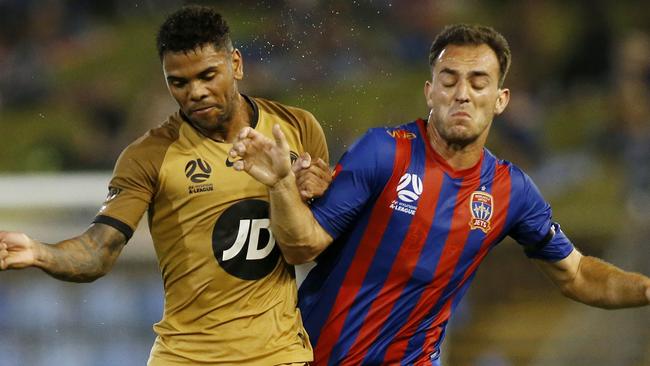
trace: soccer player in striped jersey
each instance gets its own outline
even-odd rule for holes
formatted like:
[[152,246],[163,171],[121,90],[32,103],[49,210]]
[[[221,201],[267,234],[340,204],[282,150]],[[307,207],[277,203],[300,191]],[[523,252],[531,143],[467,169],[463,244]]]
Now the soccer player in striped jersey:
[[484,147],[493,118],[505,110],[511,93],[503,86],[510,62],[510,49],[504,37],[490,27],[461,25],[448,26],[435,39],[430,50],[431,78],[424,83],[424,94],[430,113],[427,121],[420,119],[397,127],[371,129],[348,150],[336,167],[333,182],[324,196],[309,207],[301,202],[287,156],[287,144],[281,131],[276,126],[273,141],[248,128],[242,130],[230,155],[244,158],[235,165],[269,187],[271,207],[271,227],[285,257],[292,263],[317,262],[300,287],[299,302],[304,322],[315,350],[315,365],[438,365],[441,345],[448,320],[468,287],[479,265],[491,248],[507,236],[514,238],[566,296],[584,303],[605,308],[618,308],[648,305],[650,298],[650,278],[639,274],[626,272],[601,260],[581,254],[552,219],[551,210],[530,178],[512,163],[499,159]]

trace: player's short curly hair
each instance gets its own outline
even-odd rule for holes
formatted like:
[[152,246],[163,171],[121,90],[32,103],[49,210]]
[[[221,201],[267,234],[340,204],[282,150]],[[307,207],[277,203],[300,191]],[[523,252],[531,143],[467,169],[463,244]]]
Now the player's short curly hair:
[[462,24],[456,24],[445,27],[436,37],[431,46],[429,56],[429,64],[433,67],[438,57],[447,45],[476,45],[487,44],[495,53],[499,63],[500,71],[499,86],[500,88],[503,84],[511,63],[511,53],[509,45],[504,36],[491,27],[487,26]]
[[157,48],[159,56],[161,60],[166,52],[184,52],[192,50],[199,46],[212,45],[217,49],[221,49],[232,50],[232,45],[229,27],[225,19],[216,11],[212,8],[205,6],[193,5],[189,5],[181,8],[168,16],[158,30],[157,39]]

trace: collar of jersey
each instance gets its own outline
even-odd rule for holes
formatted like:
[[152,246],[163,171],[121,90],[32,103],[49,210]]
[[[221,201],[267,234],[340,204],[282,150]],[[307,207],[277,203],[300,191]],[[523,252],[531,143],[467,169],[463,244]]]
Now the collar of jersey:
[[460,170],[453,169],[443,157],[437,153],[430,143],[426,131],[427,122],[420,118],[416,122],[425,147],[427,157],[435,160],[443,171],[452,178],[457,179],[461,178],[464,179],[469,179],[479,177],[485,154],[485,149],[482,150],[479,161],[472,167]]

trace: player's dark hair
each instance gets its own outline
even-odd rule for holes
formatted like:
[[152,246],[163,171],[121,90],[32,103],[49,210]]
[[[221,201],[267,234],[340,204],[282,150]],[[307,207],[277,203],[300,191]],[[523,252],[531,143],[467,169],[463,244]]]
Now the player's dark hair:
[[230,38],[229,27],[226,21],[218,12],[211,8],[206,6],[192,5],[187,5],[169,15],[160,27],[157,36],[157,48],[159,56],[162,59],[165,52],[187,52],[201,46],[212,45],[218,50],[223,49],[228,50],[232,50],[232,43]]
[[462,24],[456,24],[445,27],[436,37],[431,46],[429,56],[429,64],[433,67],[440,53],[449,45],[476,45],[487,44],[495,53],[499,63],[500,72],[499,87],[503,85],[505,78],[510,66],[511,60],[511,53],[509,45],[505,37],[491,27],[487,26]]

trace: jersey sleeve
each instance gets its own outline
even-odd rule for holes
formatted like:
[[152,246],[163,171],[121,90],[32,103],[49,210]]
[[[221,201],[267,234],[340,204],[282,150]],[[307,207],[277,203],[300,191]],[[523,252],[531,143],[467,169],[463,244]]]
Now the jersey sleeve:
[[313,115],[307,111],[305,114],[304,128],[302,128],[300,132],[301,136],[300,137],[304,148],[314,160],[320,158],[329,165],[329,154],[325,136],[322,127]]
[[118,159],[111,179],[109,183],[109,193],[102,207],[93,222],[110,225],[123,233],[129,240],[135,230],[142,216],[149,206],[155,191],[155,185],[157,173],[153,165],[147,158],[146,149],[135,143],[123,151]]
[[394,155],[394,145],[391,149],[386,139],[380,141],[377,131],[370,130],[350,147],[343,155],[336,167],[333,180],[330,186],[323,196],[316,200],[311,206],[312,213],[320,225],[335,239],[339,236],[355,222],[363,208],[370,202],[371,198],[379,194],[390,177],[392,166]]
[[524,247],[524,251],[529,258],[541,259],[551,261],[557,261],[563,259],[569,255],[575,247],[562,231],[559,224],[552,221],[552,210],[550,206],[544,199],[539,190],[530,178],[524,173],[517,170],[520,174],[518,178],[522,188],[521,213],[509,235]]

